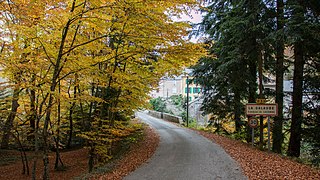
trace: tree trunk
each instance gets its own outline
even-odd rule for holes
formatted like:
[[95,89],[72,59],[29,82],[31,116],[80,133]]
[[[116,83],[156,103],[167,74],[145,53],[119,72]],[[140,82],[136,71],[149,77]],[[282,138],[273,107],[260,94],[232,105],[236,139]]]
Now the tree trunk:
[[[256,41],[257,52],[258,66],[258,73],[259,85],[258,83],[259,91],[259,97],[260,99],[264,98],[263,91],[263,62],[262,55],[260,49],[260,47],[259,49]],[[264,129],[263,116],[260,116],[259,119],[260,119],[259,128],[260,132],[259,137],[259,148],[262,149],[263,149],[264,139]]]
[[67,146],[65,147],[70,148],[71,146],[72,139],[73,133],[73,119],[72,117],[73,113],[73,109],[74,105],[73,104],[69,111],[69,128],[68,137]]
[[[56,141],[56,150],[55,167],[54,165],[55,170],[60,170],[65,167],[64,166],[64,165],[61,159],[59,146],[60,144],[60,130],[61,116],[61,112],[60,95],[61,92],[60,81],[58,87],[59,97],[58,97],[57,118],[58,122],[57,123],[57,127],[56,136],[57,134]],[[59,164],[60,162],[61,166]]]
[[304,10],[302,5],[304,0],[294,0],[293,3],[293,8],[291,20],[293,25],[293,28],[298,32],[292,36],[299,36],[302,38],[297,39],[294,45],[294,68],[293,87],[292,104],[293,102],[292,113],[292,121],[291,123],[289,145],[287,154],[290,156],[298,157],[300,156],[302,123],[303,118],[302,114],[303,114],[302,108],[303,86],[303,71],[305,62],[304,55],[304,50],[303,33],[302,33],[304,29],[301,25],[305,19],[304,14]]
[[[252,75],[252,80],[249,81],[249,97],[248,102],[251,103],[255,103],[256,101],[256,91],[257,87],[256,78],[257,69],[256,64],[255,62],[249,62],[249,68],[251,77]],[[251,128],[247,123],[246,130],[247,134],[246,136],[246,140],[249,144],[250,143],[252,138]],[[250,118],[249,116],[248,119]]]
[[[43,180],[48,180],[49,178],[49,164],[48,153],[49,149],[48,134],[48,129],[50,120],[51,112],[51,107],[53,104],[53,95],[52,95],[54,91],[51,90],[51,94],[50,92],[48,106],[49,106],[47,110],[45,119],[44,123],[43,134],[42,132],[43,142],[43,161],[44,167],[43,176]],[[51,88],[52,90],[53,85],[52,84]]]
[[18,102],[20,90],[20,88],[16,87],[14,90],[13,95],[11,107],[11,110],[8,116],[3,129],[3,135],[1,143],[1,148],[3,149],[7,149],[9,145],[10,136],[10,132],[13,126],[13,122],[16,116],[17,110],[19,106]]
[[36,169],[37,163],[39,156],[39,146],[38,139],[39,137],[38,132],[38,128],[37,126],[34,133],[35,137],[35,142],[34,140],[35,146],[35,152],[34,150],[35,157],[33,159],[32,177],[32,180],[36,180]]
[[35,138],[34,145],[35,148],[34,153],[35,158],[33,158],[32,178],[32,180],[36,180],[36,170],[37,162],[40,156],[39,149],[39,134],[40,136],[39,131],[40,116],[41,115],[43,111],[43,107],[49,94],[48,92],[44,98],[42,102],[39,106],[39,110],[38,115],[36,112],[36,121],[34,134]]
[[34,132],[35,132],[36,120],[36,105],[35,107],[36,95],[35,90],[31,89],[30,92],[30,113],[29,118],[30,126],[30,130],[28,136],[28,140],[32,142],[34,142],[35,137]]
[[[88,119],[87,120],[85,124],[84,122],[85,127],[84,129],[85,131],[89,131],[91,128],[91,122],[93,121],[94,113],[93,115],[93,110],[96,109],[96,103],[92,102],[90,102],[88,115]],[[96,97],[97,95],[97,89],[95,87],[94,83],[92,83],[91,92],[91,96]]]
[[89,157],[88,164],[88,168],[89,172],[92,172],[94,168],[94,155],[95,157],[94,152],[94,147],[95,147],[91,141],[90,144]]
[[[248,35],[248,45],[249,50],[247,49],[245,50],[248,55],[248,65],[250,77],[249,84],[249,97],[248,102],[251,103],[255,103],[256,101],[257,82],[257,69],[258,53],[257,48],[258,48],[256,40],[256,34],[257,33],[252,30],[251,31]],[[251,29],[257,25],[257,14],[256,16],[257,10],[257,4],[256,0],[249,0],[247,6],[249,17],[249,23],[248,25]],[[251,142],[251,129],[248,124],[247,127],[247,139],[246,137],[247,142]]]
[[278,115],[279,116],[275,117],[275,120],[273,128],[273,144],[272,148],[273,152],[280,153],[282,152],[283,132],[282,133],[283,125],[283,99],[284,95],[283,90],[283,86],[284,78],[283,80],[284,68],[284,36],[283,32],[284,24],[284,13],[283,15],[284,9],[284,5],[283,0],[277,0],[277,30],[279,35],[275,37],[277,37],[276,52],[276,102],[278,105]]
[[[70,108],[69,113],[69,128],[68,137],[67,148],[70,148],[71,146],[72,139],[73,133],[73,119],[72,115],[73,117],[74,108],[76,103],[74,102],[73,102]],[[76,99],[77,88],[76,87],[78,86],[74,86],[74,90],[73,94],[74,92],[73,96],[74,94],[74,99]],[[68,91],[69,95],[69,98],[71,98],[71,96],[69,92]]]
[[18,131],[16,129],[17,136],[15,136],[16,139],[20,148],[20,153],[21,159],[23,166],[22,174],[26,174],[29,175],[29,165],[26,153],[24,148],[20,140],[20,135]]
[[241,103],[240,92],[236,91],[235,94],[235,99],[234,97],[235,104],[234,102],[235,106],[234,108],[235,110],[235,126],[236,132],[240,132],[241,128],[241,117],[240,119],[241,113]]
[[299,157],[300,155],[301,141],[302,121],[303,118],[302,113],[302,108],[303,86],[303,69],[304,65],[303,44],[302,42],[297,42],[294,46],[294,54],[295,58],[294,65],[293,89],[293,98],[292,119],[290,131],[290,137],[288,151],[288,156],[290,156]]
[[[63,29],[62,37],[59,49],[59,51],[54,68],[53,74],[52,75],[50,87],[50,91],[48,103],[47,105],[48,107],[46,111],[46,116],[44,121],[43,136],[43,158],[44,166],[43,179],[45,180],[49,179],[49,171],[48,152],[49,148],[48,141],[48,129],[51,116],[52,107],[54,103],[53,100],[54,99],[53,94],[55,93],[56,87],[58,83],[59,76],[61,69],[61,63],[63,55],[63,51],[65,44],[66,38],[68,34],[69,28],[71,25],[72,21],[70,18]],[[75,0],[74,0],[72,6],[72,8],[70,12],[73,12],[75,7]]]

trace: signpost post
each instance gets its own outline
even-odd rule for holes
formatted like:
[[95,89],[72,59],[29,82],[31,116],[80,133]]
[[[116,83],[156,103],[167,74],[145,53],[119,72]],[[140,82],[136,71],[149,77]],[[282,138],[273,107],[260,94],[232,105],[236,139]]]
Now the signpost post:
[[267,121],[268,125],[268,150],[270,153],[270,116],[268,116],[268,123]]
[[[278,111],[277,104],[265,104],[265,99],[259,99],[258,98],[257,103],[252,103],[246,104],[246,115],[248,116],[252,116],[254,117],[249,118],[249,126],[252,127],[252,134],[254,128],[251,124],[255,124],[255,120],[256,122],[256,125],[258,121],[254,116],[264,116],[268,117],[268,151],[270,151],[270,116],[276,116],[278,115]],[[253,144],[254,138],[253,140],[252,138],[252,146]],[[254,120],[252,119],[256,119]],[[253,134],[252,135],[253,137]]]
[[252,133],[252,146],[254,146],[254,127],[255,129],[258,125],[258,120],[254,117],[250,117],[248,122],[250,127],[251,127]]

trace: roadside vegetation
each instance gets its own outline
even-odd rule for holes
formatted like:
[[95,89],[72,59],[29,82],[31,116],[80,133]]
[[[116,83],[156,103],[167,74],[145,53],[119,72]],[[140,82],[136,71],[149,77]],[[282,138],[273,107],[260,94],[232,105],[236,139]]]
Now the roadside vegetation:
[[[186,97],[182,97],[182,95],[173,95],[168,98],[159,97],[149,100],[150,106],[151,104],[151,109],[155,111],[167,113],[177,116],[179,116],[182,118],[183,122],[186,122],[186,99],[187,101]],[[193,122],[194,121],[190,118],[189,117],[189,122]]]
[[129,0],[121,1],[81,0],[70,0],[66,1],[58,0],[9,0],[0,2],[0,67],[1,71],[0,98],[0,141],[1,149],[21,151],[21,168],[9,173],[23,173],[28,178],[36,179],[36,171],[41,169],[42,173],[41,179],[49,179],[49,172],[52,167],[57,171],[68,171],[68,165],[62,156],[62,151],[71,150],[77,147],[87,147],[88,156],[87,169],[90,172],[113,157],[113,147],[138,129],[130,123],[134,111],[145,106],[148,98],[148,93],[156,87],[161,77],[165,74],[173,75],[179,73],[183,67],[192,65],[206,52],[201,43],[192,43],[186,38],[191,27],[188,22],[177,22],[172,20],[182,13],[198,6],[198,2],[194,0],[179,0],[170,2],[160,1],[143,1]]
[[[320,166],[320,112],[320,86],[319,82],[320,74],[320,63],[319,59],[320,47],[319,33],[320,29],[319,13],[320,1],[281,0],[273,1],[258,0],[232,1],[227,0],[215,1],[207,1],[206,8],[203,10],[205,14],[202,22],[196,26],[198,34],[204,33],[208,35],[205,41],[210,54],[200,59],[198,63],[193,67],[195,80],[203,87],[204,103],[202,109],[205,113],[212,116],[212,123],[218,131],[223,131],[223,133],[246,142],[251,143],[251,129],[248,125],[245,113],[245,103],[256,103],[256,99],[267,99],[267,103],[278,103],[278,116],[271,118],[272,144],[272,151],[308,162],[316,166]],[[255,129],[256,145],[261,149],[266,149],[266,119],[258,116],[260,126]],[[229,124],[234,123],[234,133],[225,128],[224,124]],[[264,84],[275,84],[275,90],[269,87]]]
[[[58,171],[56,171],[52,165],[49,170],[49,174],[52,179],[99,179],[99,177],[103,177],[103,179],[121,179],[134,170],[147,160],[149,159],[156,149],[159,139],[155,132],[149,127],[133,119],[134,126],[138,128],[129,135],[121,138],[118,142],[113,144],[111,158],[109,158],[107,162],[101,162],[95,167],[91,173],[88,173],[88,148],[79,147],[75,147],[71,149],[63,150],[60,153],[62,159],[65,165],[65,169]],[[21,173],[21,159],[19,151],[13,150],[0,150],[0,171],[4,173],[0,173],[0,179],[25,179],[27,176]],[[42,179],[42,173],[43,169],[40,165],[35,172],[36,179]],[[55,156],[55,152],[49,152],[49,162],[54,161]],[[32,159],[34,155],[31,151],[27,151],[26,154],[28,159]]]

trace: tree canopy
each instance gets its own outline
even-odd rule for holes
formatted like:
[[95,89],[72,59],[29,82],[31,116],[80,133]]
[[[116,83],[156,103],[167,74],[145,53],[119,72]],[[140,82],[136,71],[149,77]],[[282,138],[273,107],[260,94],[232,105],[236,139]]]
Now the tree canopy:
[[[196,26],[199,34],[206,33],[208,48],[210,55],[201,59],[194,67],[194,74],[198,82],[205,87],[204,95],[205,99],[203,109],[219,118],[225,118],[229,115],[235,120],[238,131],[243,132],[246,119],[243,106],[247,103],[255,103],[256,98],[267,98],[272,103],[278,103],[279,116],[272,121],[273,141],[273,151],[280,153],[285,147],[289,156],[299,157],[301,151],[306,152],[301,146],[312,146],[313,152],[318,149],[319,139],[313,132],[319,129],[318,123],[319,119],[317,115],[319,108],[319,85],[312,83],[319,80],[319,18],[318,1],[283,0],[272,1],[250,0],[231,1],[227,0],[219,1],[206,1],[206,8],[202,11],[206,13],[202,22]],[[293,92],[284,92],[284,80],[292,81]],[[264,82],[276,82],[276,90],[263,88]],[[263,134],[264,124],[261,118],[260,123],[260,145],[264,145]],[[285,143],[285,138],[289,138],[289,143]],[[250,132],[246,134],[249,142]],[[320,159],[316,154],[313,159]]]
[[[47,157],[52,138],[56,139],[56,145],[63,143],[70,145],[71,139],[80,136],[87,139],[92,153],[96,153],[99,148],[99,144],[110,143],[115,136],[113,129],[122,129],[118,122],[124,120],[137,109],[144,106],[148,97],[148,92],[156,86],[159,80],[165,73],[174,74],[180,72],[182,67],[191,65],[205,52],[201,45],[189,42],[187,37],[190,26],[188,22],[175,22],[171,18],[186,11],[190,8],[195,7],[199,4],[193,0],[155,1],[151,0],[125,0],[121,1],[85,0],[72,0],[68,1],[54,0],[38,0],[18,1],[2,1],[0,6],[1,38],[1,75],[6,81],[5,86],[12,90],[12,105],[8,118],[4,122],[1,148],[8,147],[11,131],[16,125],[24,127],[29,138],[22,143],[31,143],[35,150],[43,149],[45,166],[44,178],[48,178]],[[106,133],[110,135],[105,137]]]

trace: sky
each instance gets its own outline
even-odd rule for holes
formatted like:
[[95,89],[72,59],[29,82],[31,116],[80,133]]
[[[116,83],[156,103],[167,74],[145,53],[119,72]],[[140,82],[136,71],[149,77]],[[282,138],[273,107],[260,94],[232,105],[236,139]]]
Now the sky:
[[192,11],[191,14],[192,17],[191,17],[187,15],[183,15],[182,18],[190,21],[194,23],[200,23],[202,20],[202,14],[201,16],[200,12]]
[[[202,20],[202,15],[201,13],[196,11],[197,10],[195,10],[191,12],[191,16],[185,14],[181,16],[181,18],[176,21],[189,21],[193,23],[200,23]],[[194,36],[190,39],[190,41],[195,43],[202,37],[194,37]]]

